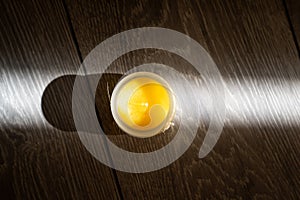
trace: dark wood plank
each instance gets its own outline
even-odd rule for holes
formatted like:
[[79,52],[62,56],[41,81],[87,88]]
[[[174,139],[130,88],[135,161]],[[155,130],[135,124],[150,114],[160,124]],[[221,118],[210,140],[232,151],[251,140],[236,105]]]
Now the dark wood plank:
[[[64,7],[61,1],[24,1],[14,0],[12,1],[1,1],[0,6],[1,14],[0,23],[1,27],[0,34],[0,53],[1,57],[0,76],[0,85],[1,89],[0,102],[0,199],[118,199],[119,196],[111,169],[98,162],[89,154],[81,143],[76,132],[65,132],[57,129],[47,122],[42,112],[41,105],[43,92],[51,81],[63,75],[77,73],[80,63],[70,32]],[[53,108],[57,103],[67,108],[71,103],[64,99],[46,99]],[[58,91],[62,93],[72,91],[73,81],[65,81]],[[54,114],[58,111],[53,110]]]
[[297,49],[299,53],[299,58],[300,56],[300,48],[299,50],[300,42],[300,5],[300,1],[296,0],[286,0],[285,2],[286,4],[287,14],[289,18],[291,24],[291,28],[294,34],[294,38],[297,48]]
[[[227,84],[236,86],[235,90],[239,91],[244,98],[241,104],[244,109],[252,111],[251,103],[247,103],[247,88],[256,87],[247,79],[260,80],[269,79],[280,85],[300,80],[300,65],[293,39],[282,2],[278,0],[256,1],[199,1],[195,2],[185,1],[145,1],[113,1],[105,2],[67,1],[68,6],[76,36],[83,58],[98,44],[108,37],[121,31],[137,27],[152,26],[159,26],[173,29],[187,34],[196,40],[208,50],[216,62]],[[214,149],[205,159],[199,159],[197,155],[205,133],[205,128],[200,129],[196,140],[186,153],[178,160],[169,166],[161,170],[144,174],[132,174],[121,172],[117,173],[123,195],[126,199],[223,199],[299,199],[300,178],[299,169],[300,144],[299,125],[287,125],[277,121],[262,125],[258,119],[257,124],[237,123],[229,117],[221,137]],[[179,68],[184,72],[187,64],[180,60],[174,61],[172,56],[165,52],[153,51],[142,51],[123,56],[110,67],[123,66],[124,70],[129,69],[132,65],[156,59]],[[112,141],[118,145],[126,149],[138,152],[151,151],[160,147],[169,141],[172,135],[166,135],[143,141],[130,137]],[[106,129],[122,134],[111,122]],[[104,108],[100,105],[103,101],[98,97],[98,108],[102,113]],[[111,116],[103,116],[107,123],[112,120]],[[111,76],[111,86],[115,85],[115,80]],[[270,122],[273,116],[266,116]],[[105,90],[99,84],[99,90]],[[250,120],[247,116],[245,121]],[[291,90],[296,89],[291,86]]]

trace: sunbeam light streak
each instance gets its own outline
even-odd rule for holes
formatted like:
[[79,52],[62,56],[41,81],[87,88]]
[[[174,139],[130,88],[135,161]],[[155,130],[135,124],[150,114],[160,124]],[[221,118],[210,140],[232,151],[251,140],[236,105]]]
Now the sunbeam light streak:
[[[231,124],[237,126],[254,125],[269,125],[300,126],[300,80],[268,79],[263,78],[259,79],[245,79],[241,80],[224,79],[225,88],[226,124]],[[12,125],[20,125],[41,126],[45,121],[41,108],[41,99],[45,88],[51,82],[50,79],[45,80],[43,85],[36,85],[29,76],[25,78],[23,73],[23,79],[19,79],[17,74],[7,74],[2,74],[0,85],[1,92],[0,95],[0,107],[2,118]],[[206,113],[211,108],[211,97],[205,85],[198,80],[194,81],[191,89],[195,92],[199,101],[201,101],[201,119],[205,121],[210,121]]]

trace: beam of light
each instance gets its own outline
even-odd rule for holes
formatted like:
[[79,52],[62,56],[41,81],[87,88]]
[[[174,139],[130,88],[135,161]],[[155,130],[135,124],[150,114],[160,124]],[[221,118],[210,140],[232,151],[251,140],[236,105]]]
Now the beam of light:
[[[62,72],[51,71],[51,73],[47,73],[43,71],[39,72],[36,70],[34,74],[27,69],[23,69],[26,71],[18,71],[14,70],[10,71],[5,71],[2,67],[0,78],[0,116],[2,120],[0,126],[4,126],[4,125],[8,127],[12,126],[25,127],[39,127],[41,128],[46,126],[49,127],[49,125],[44,116],[42,111],[41,104],[43,93],[48,84],[50,84],[52,80],[64,75]],[[36,74],[41,74],[37,77]],[[84,74],[81,72],[77,74]]]
[[239,84],[227,83],[227,90],[226,109],[228,112],[228,119],[234,123],[232,124],[242,125],[247,123],[254,126],[258,124],[265,125],[299,126],[300,118],[300,81],[294,81],[271,79],[262,79],[258,80],[246,80]]
[[[300,80],[292,80],[264,78],[258,79],[247,79],[243,78],[243,80],[231,79],[224,80],[225,88],[226,121],[225,126],[230,124],[236,126],[276,125],[291,126],[300,126]],[[10,73],[2,73],[0,81],[0,115],[7,125],[30,126],[45,126],[46,121],[43,115],[41,107],[41,101],[44,90],[51,81],[63,74],[52,74],[49,76],[34,77],[30,74],[23,73],[22,75],[8,72]],[[204,110],[211,109],[211,98],[204,84],[194,84],[192,88],[198,96],[200,102],[203,107],[201,114],[202,120],[209,120]],[[38,82],[35,78],[39,78]]]
[[[226,117],[225,125],[244,126],[255,126],[259,125],[268,126],[266,125],[275,126],[300,126],[300,80],[268,79],[264,78],[258,79],[243,78],[242,80],[224,80],[225,88],[225,95]],[[205,87],[198,87],[194,84],[194,90],[197,91],[198,97],[206,109],[211,109],[211,101],[209,93]],[[201,116],[204,120],[208,120],[205,114]]]

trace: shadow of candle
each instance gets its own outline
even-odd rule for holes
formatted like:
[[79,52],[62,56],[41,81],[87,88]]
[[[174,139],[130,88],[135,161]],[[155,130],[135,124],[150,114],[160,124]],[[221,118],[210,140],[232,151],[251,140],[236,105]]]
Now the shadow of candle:
[[[72,94],[73,86],[76,76],[74,75],[66,75],[58,78],[52,81],[46,88],[43,94],[42,99],[42,109],[44,116],[49,123],[56,128],[63,131],[77,131],[73,118],[72,109]],[[98,120],[102,128],[108,130],[108,131],[104,131],[108,134],[112,134],[117,132],[114,131],[109,131],[113,120],[111,115],[110,108],[110,104],[109,97],[115,85],[118,81],[122,75],[120,74],[103,74],[98,84],[97,91],[95,99],[95,111],[97,114]],[[85,76],[77,77],[83,86],[87,84],[87,80]],[[96,108],[96,104],[101,105],[101,112],[106,114],[99,114]],[[84,92],[88,93],[90,91],[83,91],[83,96],[90,94],[84,94]],[[91,132],[91,130],[78,130],[81,131]],[[82,111],[84,115],[84,108]],[[109,126],[105,126],[106,123]]]

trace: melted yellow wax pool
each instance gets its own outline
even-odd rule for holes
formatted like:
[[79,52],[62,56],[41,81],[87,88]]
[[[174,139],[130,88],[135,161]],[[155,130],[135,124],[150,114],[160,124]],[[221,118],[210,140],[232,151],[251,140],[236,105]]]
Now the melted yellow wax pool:
[[[140,78],[129,81],[120,92],[121,96],[123,95],[125,101],[118,107],[118,111],[121,118],[126,124],[130,126],[132,124],[142,127],[155,127],[161,124],[166,118],[168,114],[170,107],[170,96],[168,90],[164,86],[159,83],[148,78]],[[127,95],[123,94],[127,92]]]

